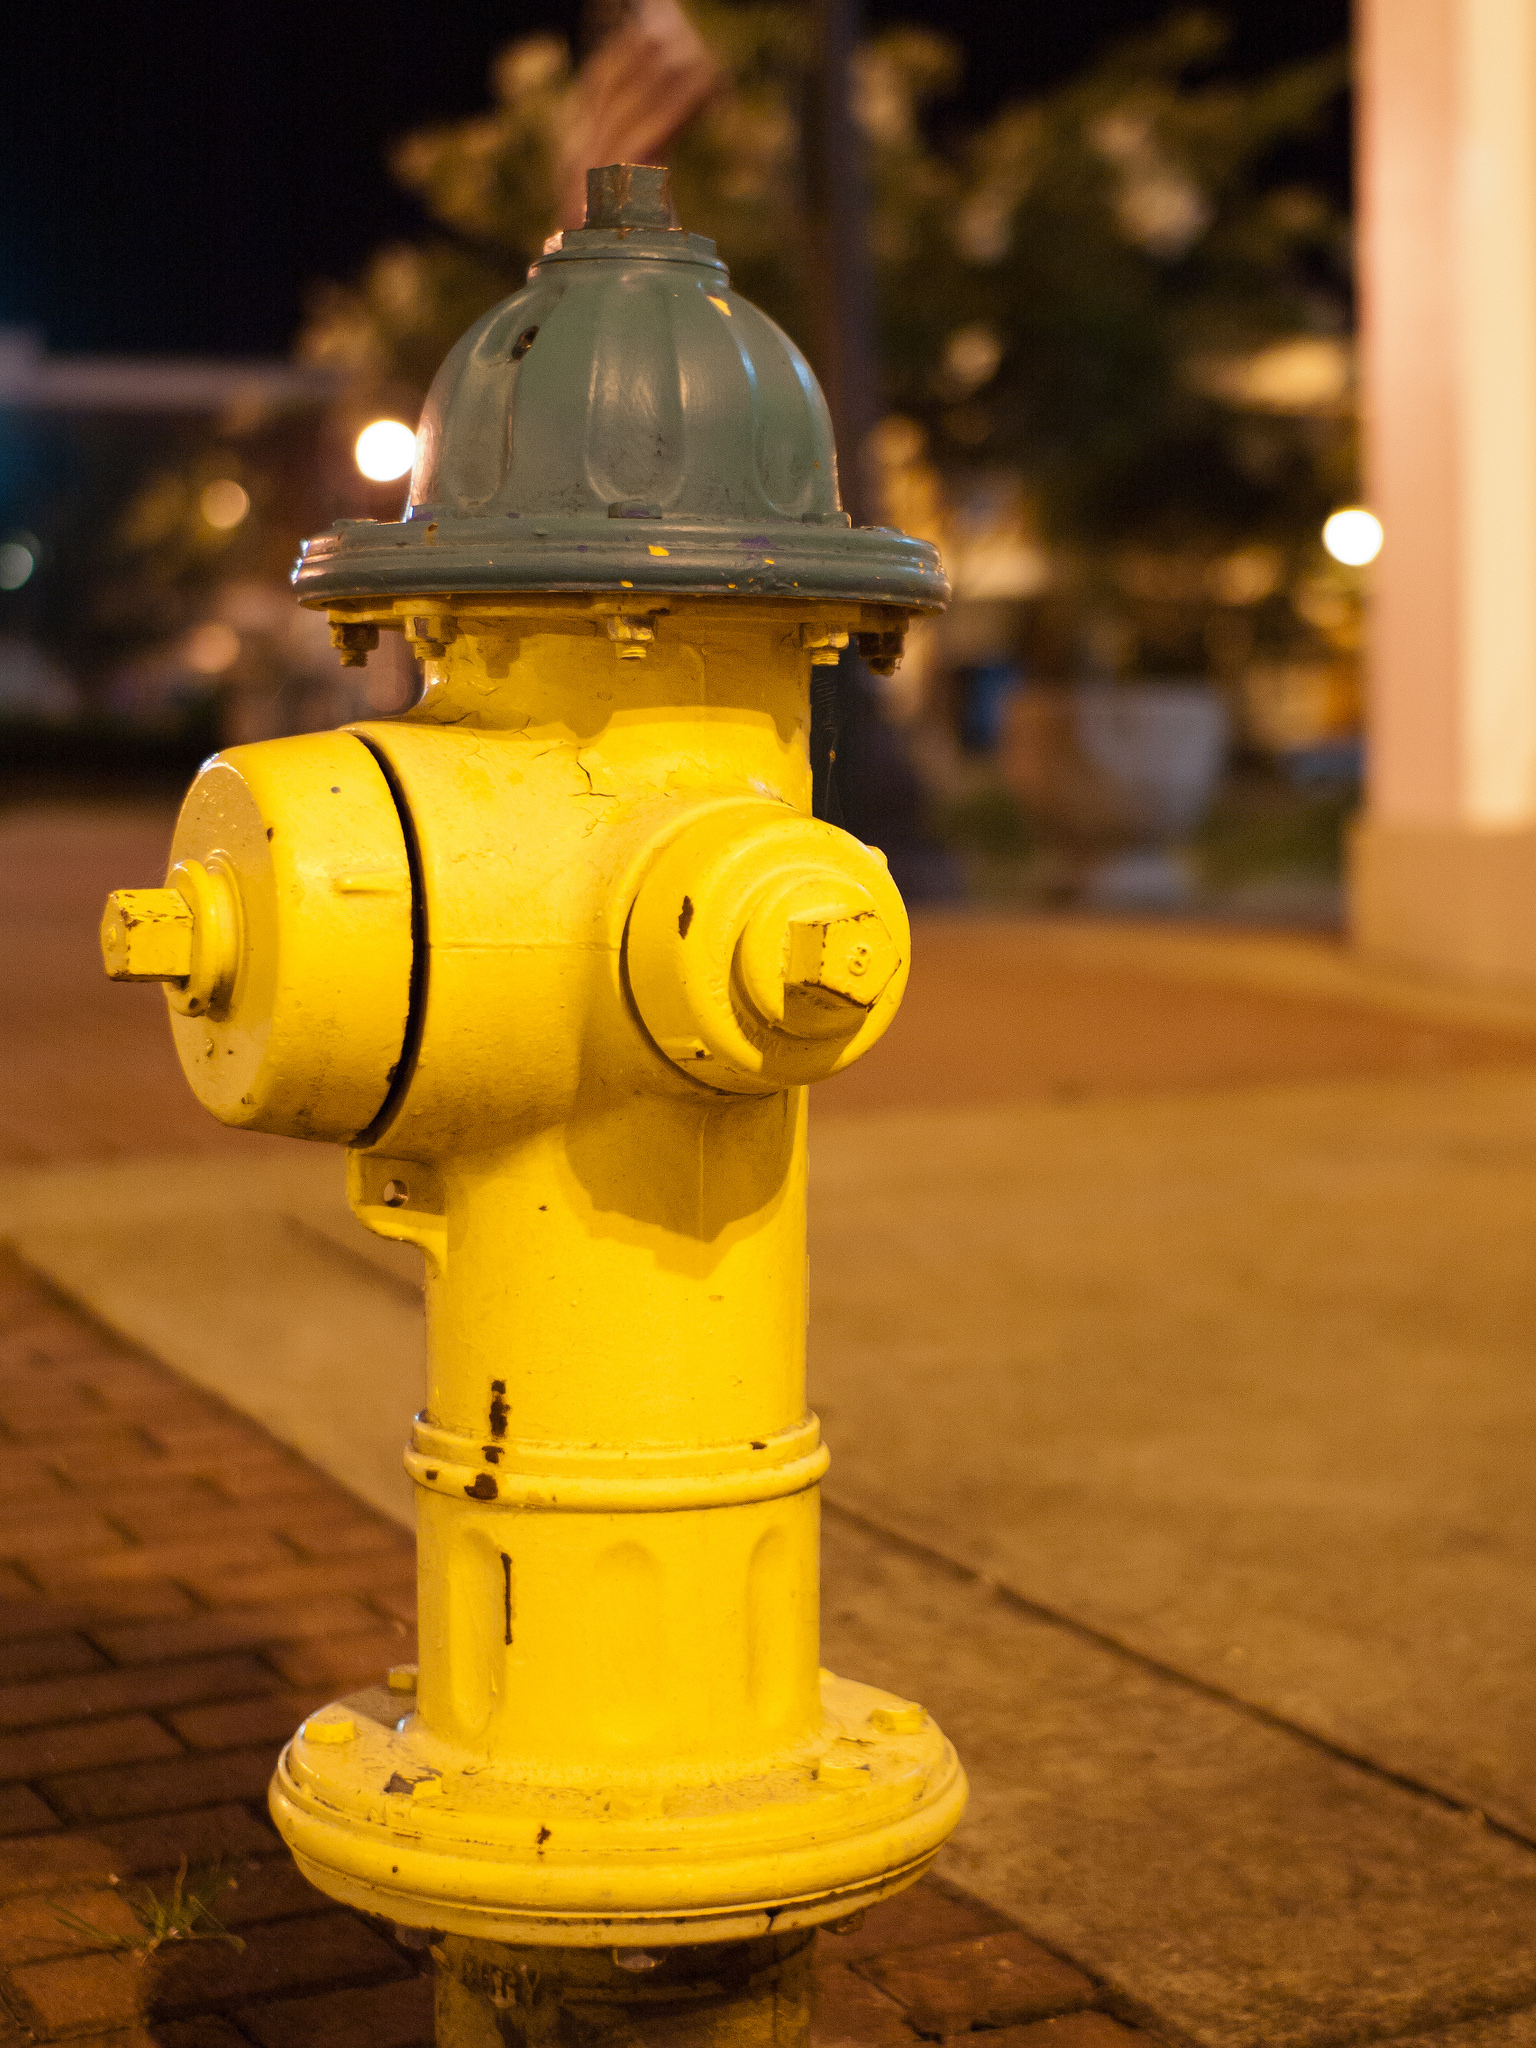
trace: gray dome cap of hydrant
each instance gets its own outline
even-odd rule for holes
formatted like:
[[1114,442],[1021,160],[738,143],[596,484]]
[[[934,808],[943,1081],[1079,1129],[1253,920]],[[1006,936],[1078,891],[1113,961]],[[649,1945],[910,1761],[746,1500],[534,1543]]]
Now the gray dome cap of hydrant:
[[666,170],[622,165],[590,173],[586,226],[554,238],[525,285],[470,328],[439,369],[422,414],[408,505],[400,523],[347,519],[305,544],[293,577],[301,599],[316,604],[385,597],[484,592],[616,591],[816,597],[929,611],[950,594],[934,547],[888,528],[852,529],[839,501],[831,421],[807,362],[782,330],[732,289],[712,241],[677,227]]

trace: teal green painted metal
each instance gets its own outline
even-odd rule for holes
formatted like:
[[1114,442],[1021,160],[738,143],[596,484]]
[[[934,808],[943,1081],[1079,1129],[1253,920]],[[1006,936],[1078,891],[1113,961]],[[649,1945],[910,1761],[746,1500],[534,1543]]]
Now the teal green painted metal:
[[523,287],[467,331],[439,370],[423,412],[409,500],[402,521],[345,520],[304,546],[293,580],[308,603],[477,592],[729,593],[834,599],[929,611],[950,594],[934,547],[888,528],[852,529],[839,503],[831,421],[813,374],[788,336],[734,291],[710,240],[673,226],[664,172],[613,166],[592,174],[587,227],[556,238]]

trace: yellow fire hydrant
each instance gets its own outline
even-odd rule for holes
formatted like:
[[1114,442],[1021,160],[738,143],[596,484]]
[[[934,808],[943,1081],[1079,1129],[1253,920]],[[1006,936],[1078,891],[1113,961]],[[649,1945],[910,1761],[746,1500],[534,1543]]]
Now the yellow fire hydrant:
[[425,693],[401,718],[227,750],[203,767],[179,816],[165,888],[114,894],[102,925],[109,974],[165,982],[178,1053],[196,1095],[226,1124],[348,1145],[350,1202],[367,1226],[426,1253],[431,1381],[407,1454],[419,1510],[420,1663],[309,1717],[278,1763],[270,1805],[304,1873],[329,1895],[429,1935],[439,1964],[439,2039],[496,2048],[636,2033],[790,2043],[803,2038],[810,1935],[913,1881],[957,1822],[966,1790],[954,1752],[919,1705],[818,1669],[818,1485],[827,1457],[804,1399],[806,1087],[863,1055],[894,1016],[908,971],[909,923],[881,854],[809,814],[808,676],[852,637],[888,666],[907,620],[947,594],[931,548],[841,514],[826,408],[798,352],[729,282],[709,242],[677,228],[662,171],[593,172],[586,227],[554,241],[523,290],[477,323],[446,361],[426,406],[407,516],[397,525],[352,520],[308,544],[295,576],[301,600],[326,607],[345,659],[363,661],[381,629],[403,629],[424,661]]

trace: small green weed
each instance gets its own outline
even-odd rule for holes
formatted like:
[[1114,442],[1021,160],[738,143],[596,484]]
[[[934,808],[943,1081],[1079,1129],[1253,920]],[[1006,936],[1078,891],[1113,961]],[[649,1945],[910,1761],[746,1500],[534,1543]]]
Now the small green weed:
[[90,1936],[107,1950],[126,1954],[137,1962],[144,1962],[162,1946],[174,1942],[201,1940],[223,1941],[242,1951],[245,1945],[242,1939],[228,1930],[214,1912],[213,1901],[238,1881],[220,1865],[189,1877],[187,1859],[183,1855],[168,1898],[162,1900],[148,1884],[125,1889],[123,1895],[144,1932],[142,1938],[106,1931],[70,1912],[58,1910],[55,1918],[72,1932]]

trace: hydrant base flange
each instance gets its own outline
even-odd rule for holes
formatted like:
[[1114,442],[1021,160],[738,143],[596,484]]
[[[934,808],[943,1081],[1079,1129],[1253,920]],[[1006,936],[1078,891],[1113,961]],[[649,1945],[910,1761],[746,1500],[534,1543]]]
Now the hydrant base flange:
[[739,1940],[841,1918],[913,1882],[951,1833],[965,1804],[966,1783],[952,1747],[920,1707],[829,1673],[822,1678],[826,1721],[818,1751],[765,1776],[695,1787],[689,1793],[523,1785],[482,1768],[456,1772],[396,1695],[374,1688],[312,1715],[284,1752],[269,1794],[274,1819],[309,1880],[336,1899],[392,1920],[500,1942],[592,1947]]

